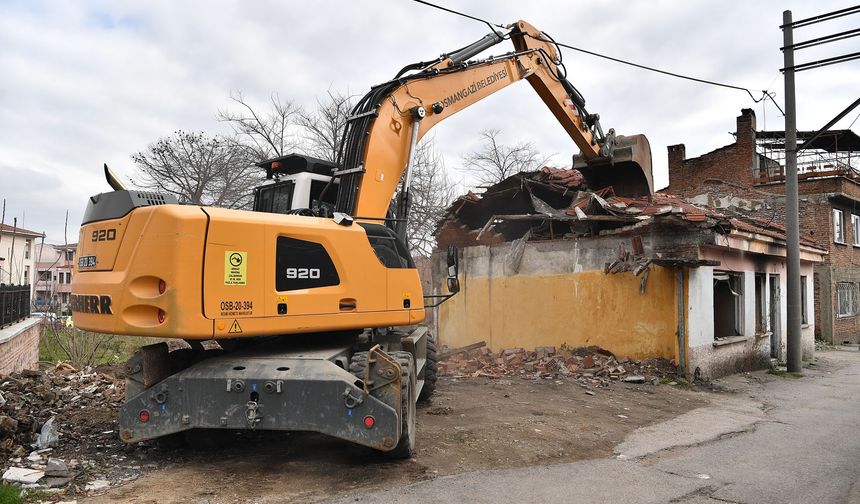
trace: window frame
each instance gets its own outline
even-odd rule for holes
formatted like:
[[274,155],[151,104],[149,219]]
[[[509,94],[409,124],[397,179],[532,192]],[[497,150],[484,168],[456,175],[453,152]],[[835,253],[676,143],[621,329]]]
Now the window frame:
[[[836,282],[836,317],[841,319],[856,316],[857,312],[857,304],[855,283],[851,282]],[[846,292],[850,293],[850,299],[848,300],[850,305],[850,312],[842,312],[843,304],[841,297],[841,293]]]
[[847,244],[845,240],[844,215],[844,211],[839,209],[834,208],[832,209],[833,223],[833,239],[834,243],[843,244],[843,245]]
[[801,322],[804,326],[809,324],[808,310],[807,306],[808,300],[808,295],[807,291],[808,285],[808,276],[804,275],[800,275],[801,293]]
[[852,245],[856,247],[860,247],[860,215],[852,213],[851,215],[852,233]]
[[736,334],[717,334],[716,327],[714,323],[713,332],[713,338],[715,342],[739,336],[745,336],[745,319],[747,315],[745,312],[744,287],[745,276],[743,272],[739,272],[727,270],[714,270],[714,275],[713,288],[716,288],[717,284],[725,281],[734,299],[734,330]]

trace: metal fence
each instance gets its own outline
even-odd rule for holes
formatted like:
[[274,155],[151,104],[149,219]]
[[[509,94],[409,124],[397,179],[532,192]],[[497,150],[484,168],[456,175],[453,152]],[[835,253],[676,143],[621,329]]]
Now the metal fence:
[[30,285],[24,285],[17,286],[7,285],[0,285],[0,327],[4,327],[8,325],[28,317],[30,313]]

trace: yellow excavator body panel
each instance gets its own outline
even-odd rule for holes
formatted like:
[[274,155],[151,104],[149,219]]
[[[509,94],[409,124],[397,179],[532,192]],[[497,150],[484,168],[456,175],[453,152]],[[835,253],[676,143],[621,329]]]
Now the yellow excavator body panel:
[[135,208],[124,217],[88,223],[81,228],[72,302],[75,323],[78,328],[95,332],[186,339],[224,339],[268,335],[320,332],[418,324],[424,319],[422,290],[417,270],[405,260],[392,267],[385,267],[372,245],[367,226],[377,230],[383,226],[361,223],[346,226],[337,224],[331,219],[170,204]]

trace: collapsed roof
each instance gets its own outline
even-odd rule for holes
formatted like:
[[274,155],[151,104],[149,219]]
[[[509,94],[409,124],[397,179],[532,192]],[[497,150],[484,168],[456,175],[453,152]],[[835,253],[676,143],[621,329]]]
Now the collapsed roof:
[[435,232],[440,245],[455,244],[460,246],[489,245],[524,238],[531,241],[612,235],[639,234],[643,232],[709,230],[722,234],[730,234],[733,230],[765,236],[780,241],[785,241],[785,229],[770,216],[756,217],[729,210],[720,210],[692,203],[678,196],[662,193],[636,198],[617,196],[611,186],[593,190],[588,188],[579,170],[545,167],[539,171],[519,173],[489,187],[480,195],[470,192],[454,201],[447,209]]

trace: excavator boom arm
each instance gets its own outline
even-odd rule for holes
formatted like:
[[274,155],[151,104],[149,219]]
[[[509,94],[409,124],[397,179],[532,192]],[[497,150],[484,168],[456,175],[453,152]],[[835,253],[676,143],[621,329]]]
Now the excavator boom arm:
[[509,35],[517,51],[505,55],[471,63],[460,60],[495,44],[492,34],[414,73],[374,87],[355,108],[344,137],[337,210],[348,214],[373,218],[384,218],[402,175],[409,163],[409,156],[415,141],[421,138],[436,124],[515,82],[526,79],[531,85],[581,151],[583,159],[590,160],[607,155],[600,150],[604,139],[595,116],[589,116],[584,109],[584,101],[566,79],[557,65],[560,61],[556,47],[539,31],[524,21],[513,24]]

